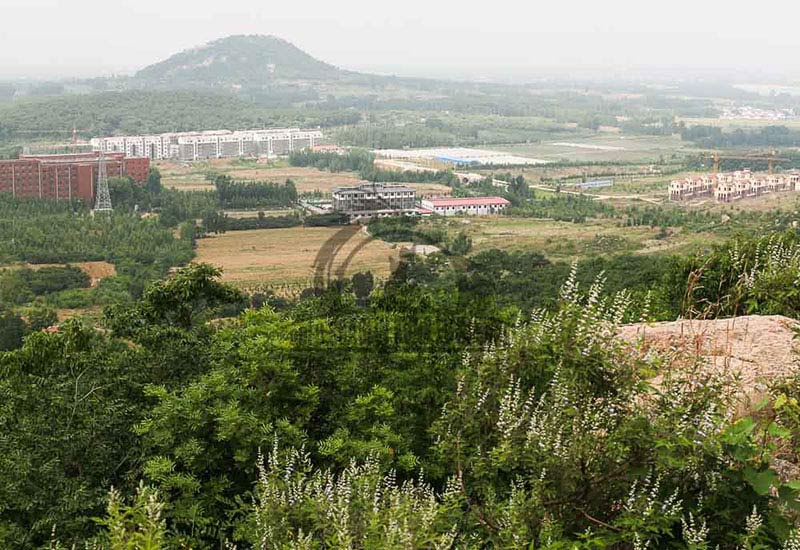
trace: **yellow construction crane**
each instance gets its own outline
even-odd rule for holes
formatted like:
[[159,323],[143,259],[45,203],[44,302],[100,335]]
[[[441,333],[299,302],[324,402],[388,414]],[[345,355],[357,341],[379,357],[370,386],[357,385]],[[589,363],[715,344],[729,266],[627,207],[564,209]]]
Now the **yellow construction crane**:
[[718,174],[721,160],[741,160],[766,161],[768,165],[768,171],[770,174],[774,173],[774,168],[776,163],[785,162],[789,162],[790,159],[778,157],[777,151],[772,150],[769,154],[757,153],[745,155],[723,155],[717,152],[709,153],[702,153],[701,158],[713,160],[713,173]]

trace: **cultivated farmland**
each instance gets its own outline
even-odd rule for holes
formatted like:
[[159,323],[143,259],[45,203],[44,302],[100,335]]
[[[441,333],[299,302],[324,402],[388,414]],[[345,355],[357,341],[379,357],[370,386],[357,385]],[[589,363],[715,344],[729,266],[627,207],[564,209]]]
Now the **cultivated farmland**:
[[399,250],[396,246],[370,238],[357,226],[339,227],[300,227],[281,229],[237,231],[198,240],[197,261],[210,263],[223,268],[225,280],[244,288],[291,285],[299,287],[312,286],[316,275],[326,280],[369,270],[378,278],[386,278],[399,258]]

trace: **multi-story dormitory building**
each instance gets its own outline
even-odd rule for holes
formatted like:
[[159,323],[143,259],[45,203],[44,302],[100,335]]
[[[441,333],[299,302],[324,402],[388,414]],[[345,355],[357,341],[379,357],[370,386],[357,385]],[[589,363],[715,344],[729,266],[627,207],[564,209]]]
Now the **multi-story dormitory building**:
[[749,169],[734,172],[685,178],[681,180],[672,180],[669,188],[670,200],[678,201],[707,196],[712,196],[720,202],[728,202],[743,198],[754,197],[769,193],[781,191],[800,191],[800,174],[793,173],[781,174],[760,174],[752,173]]
[[128,136],[95,138],[90,141],[94,149],[109,152],[124,152],[128,157],[145,156],[153,160],[172,159],[187,161],[222,158],[274,156],[285,155],[297,150],[313,147],[321,141],[323,134],[318,130],[305,130],[292,128],[243,131],[233,131],[223,130],[196,132],[168,133],[155,135]]
[[[49,155],[21,155],[19,159],[9,160],[0,160],[0,193],[9,193],[15,197],[28,198],[46,198],[60,200],[80,199],[89,203],[93,203],[95,184],[98,178],[99,152],[89,153]],[[148,178],[150,163],[149,158],[126,158],[122,152],[106,154],[106,167],[108,177],[126,176],[138,183],[145,183]]]

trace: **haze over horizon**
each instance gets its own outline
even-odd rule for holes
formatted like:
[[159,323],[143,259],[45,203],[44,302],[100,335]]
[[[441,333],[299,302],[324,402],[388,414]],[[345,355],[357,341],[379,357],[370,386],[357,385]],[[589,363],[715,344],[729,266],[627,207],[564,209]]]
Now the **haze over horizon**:
[[316,1],[279,5],[250,0],[231,0],[225,3],[145,0],[108,4],[93,0],[72,3],[65,0],[4,0],[3,14],[7,24],[0,38],[0,78],[61,78],[128,74],[185,49],[232,34],[270,34],[284,38],[319,59],[347,69],[398,74],[404,76],[481,77],[535,77],[537,72],[610,70],[611,76],[628,76],[632,72],[715,72],[746,78],[755,75],[790,78],[800,75],[800,62],[794,54],[800,46],[800,34],[793,29],[800,9],[775,0],[762,1],[758,9],[739,9],[730,2],[701,3],[678,0],[657,13],[649,3],[620,0],[605,3],[567,2],[537,6],[504,0],[476,9],[451,1],[433,3],[415,0],[389,5],[352,0],[335,3]]

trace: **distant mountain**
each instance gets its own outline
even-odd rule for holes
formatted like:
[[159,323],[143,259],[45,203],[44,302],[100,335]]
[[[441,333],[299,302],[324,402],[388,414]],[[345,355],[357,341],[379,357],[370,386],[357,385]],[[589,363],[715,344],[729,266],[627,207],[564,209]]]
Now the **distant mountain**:
[[172,88],[255,88],[269,86],[283,82],[304,80],[319,81],[339,80],[355,74],[316,59],[287,41],[273,36],[255,35],[235,35],[175,54],[167,59],[140,70],[133,79],[136,84],[153,87]]

